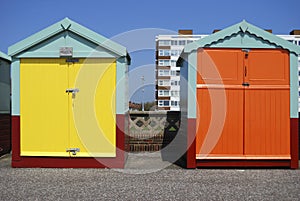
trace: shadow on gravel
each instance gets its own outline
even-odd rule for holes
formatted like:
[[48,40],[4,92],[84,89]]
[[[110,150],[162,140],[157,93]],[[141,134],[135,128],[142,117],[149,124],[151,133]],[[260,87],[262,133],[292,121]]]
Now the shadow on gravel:
[[7,154],[2,156],[0,158],[0,168],[11,168],[11,154]]

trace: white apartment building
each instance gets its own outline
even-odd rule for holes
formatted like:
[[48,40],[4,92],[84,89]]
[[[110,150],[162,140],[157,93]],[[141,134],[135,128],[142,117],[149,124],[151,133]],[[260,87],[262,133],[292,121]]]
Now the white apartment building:
[[156,37],[156,103],[159,110],[164,110],[179,111],[180,97],[179,90],[180,92],[180,67],[176,66],[176,62],[179,57],[181,52],[185,45],[194,41],[202,38],[207,35],[193,35],[192,30],[179,30],[179,35],[160,35]]
[[[193,35],[192,30],[179,30],[177,35],[160,35],[156,36],[156,96],[156,102],[158,110],[162,110],[179,111],[180,109],[180,67],[176,67],[176,62],[181,52],[185,45],[205,37],[209,35]],[[276,35],[295,44],[300,46],[300,30],[294,30],[288,35]],[[298,58],[299,63],[298,67],[299,71],[299,87],[300,85],[300,54]],[[300,113],[300,86],[299,89],[299,108]],[[268,30],[269,32],[272,30]]]
[[[295,44],[299,46],[300,46],[300,31],[297,31],[295,30],[291,32],[290,35],[276,35]],[[300,112],[300,55],[298,55],[298,77],[299,81],[298,92],[298,112]],[[297,34],[292,34],[295,32]]]

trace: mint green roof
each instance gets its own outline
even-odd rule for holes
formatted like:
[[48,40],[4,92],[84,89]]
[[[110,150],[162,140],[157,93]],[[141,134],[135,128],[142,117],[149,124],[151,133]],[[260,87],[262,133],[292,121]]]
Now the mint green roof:
[[[261,48],[271,46],[274,48],[279,47],[290,51],[296,54],[300,54],[300,47],[275,35],[257,27],[243,20],[243,21],[213,34],[202,39],[196,41],[185,46],[183,53],[188,53],[199,48],[204,47],[231,47],[235,48],[240,47],[245,47],[251,45],[250,38],[253,40],[253,36],[254,37],[259,40],[260,40],[261,46],[257,46],[257,43],[252,43],[253,47],[248,48],[256,48],[254,47]],[[238,35],[239,33],[241,37],[232,42],[228,42],[228,40],[232,39]],[[242,40],[245,35],[248,37],[245,40],[244,45]],[[219,44],[219,43],[223,43],[223,46]],[[248,43],[245,41],[248,40]]]
[[11,58],[2,52],[0,50],[0,58],[4,59],[10,62],[11,60]]
[[127,52],[126,48],[110,40],[103,36],[102,36],[95,32],[90,30],[75,22],[67,18],[66,18],[44,29],[13,45],[8,48],[8,55],[13,56],[17,55],[22,52],[56,35],[60,33],[65,31],[69,31],[74,33],[84,38],[89,41],[90,41],[115,54],[119,56],[124,56],[128,58],[128,61],[130,61],[130,57]]

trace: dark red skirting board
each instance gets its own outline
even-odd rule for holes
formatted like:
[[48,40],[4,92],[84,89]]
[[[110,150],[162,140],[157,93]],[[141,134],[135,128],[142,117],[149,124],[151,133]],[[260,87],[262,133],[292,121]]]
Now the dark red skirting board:
[[196,158],[195,160],[196,152],[196,119],[193,119],[189,118],[187,122],[187,146],[186,163],[186,168],[190,169],[195,168],[196,168]]
[[19,161],[21,160],[20,153],[20,116],[12,116],[11,119],[11,123],[12,141],[12,164],[13,162],[14,161]]
[[13,144],[12,149],[12,167],[36,167],[59,168],[119,168],[124,168],[125,161],[126,157],[126,151],[124,151],[125,147],[125,132],[124,134],[125,126],[125,115],[116,115],[117,126],[116,131],[116,144],[117,146],[116,157],[112,158],[80,158],[72,157],[68,158],[62,157],[26,157],[20,156],[20,116],[12,116],[12,140]]
[[290,121],[290,127],[291,139],[290,137],[291,143],[291,163],[290,167],[293,169],[295,169],[299,168],[299,121],[298,123],[299,119],[297,118],[291,118]]
[[0,114],[0,156],[4,155],[5,154],[10,153],[11,149],[11,115],[9,114]]

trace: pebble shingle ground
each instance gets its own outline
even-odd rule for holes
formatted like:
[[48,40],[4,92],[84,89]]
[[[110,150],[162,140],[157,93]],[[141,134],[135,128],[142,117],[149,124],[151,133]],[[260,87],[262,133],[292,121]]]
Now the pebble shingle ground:
[[[153,155],[149,157],[145,154],[130,154],[125,170],[105,169],[72,169],[38,168],[10,168],[11,155],[7,155],[0,158],[0,187],[1,185],[0,198],[1,201],[12,200],[273,200],[300,200],[300,170],[280,169],[203,169],[187,170],[164,162],[158,163],[159,159]],[[156,169],[157,164],[161,166]]]

